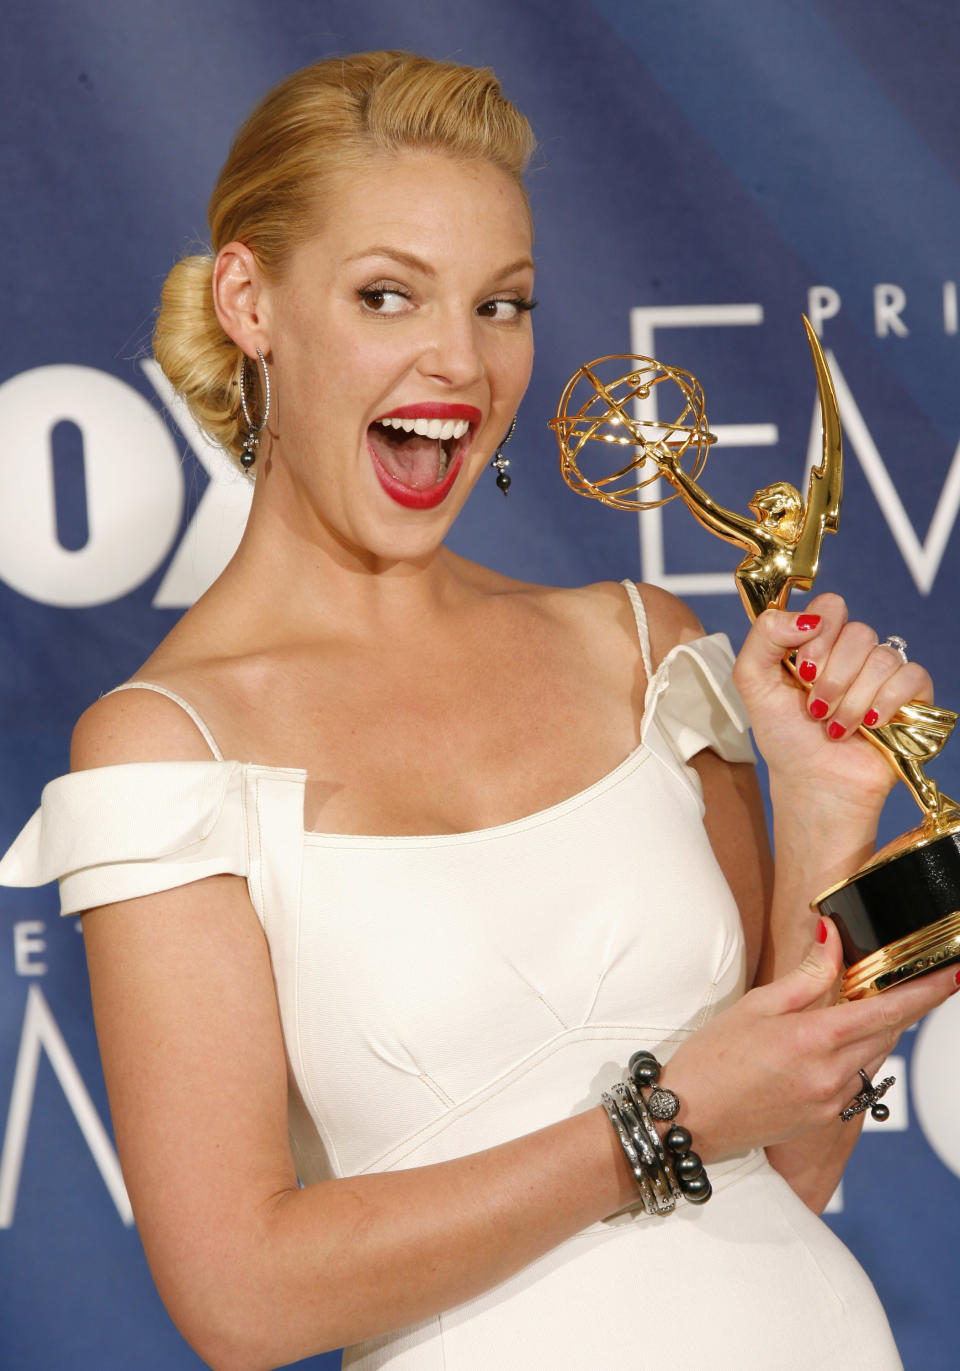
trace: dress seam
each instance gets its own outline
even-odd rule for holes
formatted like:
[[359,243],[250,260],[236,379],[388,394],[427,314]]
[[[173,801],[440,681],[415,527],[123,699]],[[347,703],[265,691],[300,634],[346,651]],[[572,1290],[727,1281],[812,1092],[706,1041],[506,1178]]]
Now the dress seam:
[[379,1168],[387,1157],[392,1157],[391,1168],[401,1162],[429,1138],[439,1136],[448,1126],[493,1100],[504,1090],[522,1079],[551,1056],[564,1039],[599,1041],[634,1041],[639,1034],[656,1035],[659,1043],[683,1039],[690,1030],[649,1025],[623,1024],[583,1025],[558,1033],[523,1062],[505,1072],[494,1082],[490,1082],[472,1095],[455,1103],[446,1113],[424,1124],[413,1133],[359,1169],[356,1174],[367,1174]]

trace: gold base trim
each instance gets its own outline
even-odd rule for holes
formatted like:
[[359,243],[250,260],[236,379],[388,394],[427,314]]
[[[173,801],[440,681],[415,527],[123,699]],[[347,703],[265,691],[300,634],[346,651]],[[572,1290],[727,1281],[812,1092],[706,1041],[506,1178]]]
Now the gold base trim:
[[848,968],[843,980],[843,995],[848,1001],[871,997],[886,989],[953,960],[960,960],[960,910],[942,919],[881,948]]

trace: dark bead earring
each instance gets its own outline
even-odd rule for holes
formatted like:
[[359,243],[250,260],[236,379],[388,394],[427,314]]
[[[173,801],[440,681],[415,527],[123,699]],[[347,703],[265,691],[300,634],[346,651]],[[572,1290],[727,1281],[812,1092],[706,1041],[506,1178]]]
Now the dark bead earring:
[[515,415],[505,435],[501,441],[491,462],[491,466],[497,470],[496,484],[506,497],[511,484],[511,479],[506,470],[510,463],[503,455],[503,449],[513,436],[518,421]]

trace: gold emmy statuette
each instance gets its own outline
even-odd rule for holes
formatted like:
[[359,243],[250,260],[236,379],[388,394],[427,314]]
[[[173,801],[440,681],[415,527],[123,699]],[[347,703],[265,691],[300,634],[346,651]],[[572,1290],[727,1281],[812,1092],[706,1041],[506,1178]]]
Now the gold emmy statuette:
[[[821,463],[811,471],[806,502],[794,485],[780,480],[755,492],[744,515],[719,506],[697,481],[715,437],[708,429],[702,386],[691,374],[649,358],[621,354],[603,357],[582,366],[565,386],[552,426],[558,438],[562,476],[574,491],[619,509],[635,511],[658,507],[679,496],[704,528],[743,550],[734,580],[751,621],[769,607],[786,608],[792,587],[809,592],[816,576],[823,534],[837,531],[842,493],[842,441],[836,399],[827,364],[814,329],[803,317],[817,378],[823,435]],[[924,765],[939,753],[959,717],[952,711],[914,701],[903,707],[886,725],[859,730],[886,758],[922,810],[922,823],[883,848],[867,865],[817,898],[812,905],[835,920],[842,939],[847,967],[843,991],[850,1000],[867,997],[940,965],[960,960],[960,806],[925,775]],[[606,448],[619,464],[607,475],[587,476],[583,465]],[[799,679],[794,651],[784,658],[784,666],[801,688],[811,688]],[[673,489],[661,497],[661,478]]]

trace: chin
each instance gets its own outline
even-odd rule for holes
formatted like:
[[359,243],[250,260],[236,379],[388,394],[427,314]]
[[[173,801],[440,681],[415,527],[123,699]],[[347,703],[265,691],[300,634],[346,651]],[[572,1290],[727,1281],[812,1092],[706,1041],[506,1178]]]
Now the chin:
[[411,518],[364,521],[365,527],[352,529],[349,541],[357,550],[363,563],[384,563],[390,565],[398,563],[426,564],[440,552],[454,520],[444,511],[444,517],[425,519],[421,516],[414,527]]

